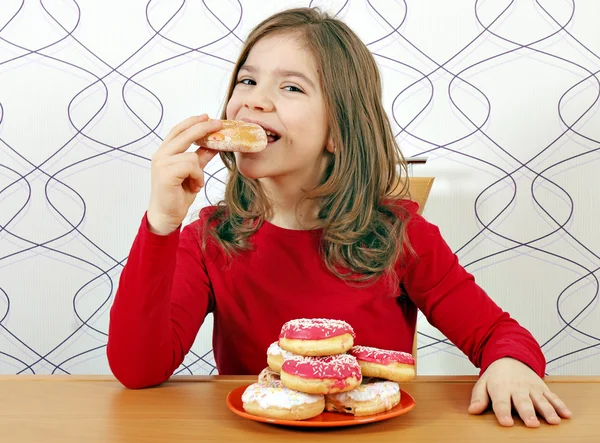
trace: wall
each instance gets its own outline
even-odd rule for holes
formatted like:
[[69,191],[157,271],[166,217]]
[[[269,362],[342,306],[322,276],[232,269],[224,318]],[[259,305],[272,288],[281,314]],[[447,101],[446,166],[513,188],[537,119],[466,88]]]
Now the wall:
[[[0,373],[109,373],[105,352],[108,312],[131,243],[148,202],[150,158],[173,124],[202,111],[217,117],[233,62],[248,31],[265,17],[287,6],[318,5],[336,14],[352,26],[374,54],[384,77],[384,101],[405,156],[427,155],[427,165],[415,167],[414,174],[437,177],[424,216],[437,225],[462,262],[494,300],[532,331],[544,348],[550,374],[600,374],[600,313],[598,306],[600,236],[597,231],[600,122],[599,105],[600,4],[592,0],[552,1],[409,0],[405,1],[237,1],[133,0],[129,1],[3,0],[0,9]],[[422,318],[419,322],[419,372],[428,374],[475,373],[473,366]],[[212,323],[209,317],[180,373],[214,372],[210,339]],[[226,178],[217,160],[209,165],[206,192],[196,200],[193,211],[219,199]]]

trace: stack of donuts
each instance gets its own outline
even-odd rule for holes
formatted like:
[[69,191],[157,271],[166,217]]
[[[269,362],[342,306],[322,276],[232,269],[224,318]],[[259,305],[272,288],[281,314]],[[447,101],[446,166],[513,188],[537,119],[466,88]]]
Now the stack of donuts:
[[267,367],[259,374],[258,382],[249,386],[242,396],[243,407],[248,413],[264,417],[291,420],[302,420],[314,417],[325,411],[344,413],[360,416],[375,414],[389,410],[400,402],[400,384],[412,380],[415,375],[414,357],[407,353],[354,345],[356,336],[352,327],[344,321],[318,318],[291,320],[283,325],[278,340],[270,345],[267,351]]

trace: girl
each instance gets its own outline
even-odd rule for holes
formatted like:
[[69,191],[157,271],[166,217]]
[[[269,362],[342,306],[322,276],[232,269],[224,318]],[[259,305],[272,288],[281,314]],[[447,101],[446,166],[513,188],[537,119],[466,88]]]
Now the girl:
[[192,142],[220,128],[221,123],[204,115],[189,118],[173,128],[152,159],[151,198],[124,269],[112,309],[107,352],[112,373],[127,387],[139,388],[160,384],[170,377],[186,356],[207,313],[214,313],[213,349],[219,374],[258,374],[266,365],[266,348],[277,339],[281,326],[290,319],[323,317],[345,320],[355,328],[358,344],[411,352],[418,309],[481,369],[468,412],[482,414],[490,400],[500,424],[512,426],[511,403],[527,426],[539,426],[536,411],[554,425],[572,414],[542,380],[546,363],[540,348],[530,333],[497,306],[459,264],[436,227],[417,214],[417,205],[408,199],[408,189],[397,189],[399,183],[406,183],[406,168],[382,105],[381,84],[377,66],[369,50],[345,24],[314,9],[304,8],[277,13],[257,26],[249,36],[233,72],[222,119],[256,122],[270,133],[268,147],[258,154],[220,153],[230,175],[223,203],[201,210],[199,219],[179,232],[182,221],[203,183],[203,169],[216,153],[202,148],[186,153]]

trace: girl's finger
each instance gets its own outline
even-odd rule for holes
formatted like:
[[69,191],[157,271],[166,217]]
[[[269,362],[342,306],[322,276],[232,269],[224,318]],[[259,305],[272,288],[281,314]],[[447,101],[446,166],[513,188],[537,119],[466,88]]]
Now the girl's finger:
[[201,168],[204,169],[213,157],[214,158],[218,153],[218,151],[208,149],[200,147],[195,151],[195,155],[196,154]]
[[527,427],[539,427],[540,423],[537,417],[535,409],[531,398],[528,391],[518,391],[511,394],[512,401],[516,410],[523,421]]
[[487,384],[485,378],[480,378],[473,388],[471,400],[470,405],[468,409],[469,413],[474,414],[480,414],[484,412],[489,404],[489,397],[487,391]]
[[191,162],[181,162],[174,164],[169,167],[169,174],[173,177],[175,177],[176,182],[172,184],[179,184],[189,177],[193,185],[189,188],[194,192],[198,192],[201,187],[203,186],[204,182],[203,178],[204,176],[202,169],[198,165]]
[[214,132],[222,128],[222,124],[220,120],[209,120],[196,123],[181,132],[167,143],[163,143],[159,151],[167,155],[173,155],[186,152],[193,142],[212,132]]
[[161,148],[169,144],[168,143],[185,130],[198,123],[203,122],[208,120],[208,114],[202,114],[202,115],[190,117],[181,122],[172,128],[163,141]]
[[496,389],[494,390],[489,390],[493,410],[497,418],[499,423],[503,426],[512,426],[514,423],[511,412],[511,396],[509,390]]
[[554,393],[548,390],[548,391],[544,393],[544,396],[553,407],[560,417],[565,418],[570,418],[572,415],[572,413],[561,399]]
[[531,398],[536,409],[545,420],[550,424],[560,424],[561,420],[554,408],[549,402],[544,395],[540,391],[540,393],[531,394]]

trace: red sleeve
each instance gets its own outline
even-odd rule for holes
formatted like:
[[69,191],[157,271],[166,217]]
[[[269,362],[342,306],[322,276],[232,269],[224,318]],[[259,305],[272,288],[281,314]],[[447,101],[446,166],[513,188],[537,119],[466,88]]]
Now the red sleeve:
[[200,248],[195,224],[186,226],[181,232],[177,230],[168,236],[161,236],[150,233],[145,214],[132,247],[127,262],[121,274],[119,286],[110,313],[107,353],[109,365],[116,378],[125,386],[131,388],[141,388],[159,384],[167,380],[180,365],[191,347],[207,313],[212,310],[213,294]]
[[431,323],[466,355],[482,374],[492,362],[504,357],[511,357],[525,363],[535,371],[540,377],[544,376],[546,362],[540,346],[530,333],[496,305],[493,301],[475,282],[475,278],[459,264],[458,259],[443,239],[438,228],[417,214],[413,206],[411,218],[407,227],[407,235],[417,256],[409,260],[401,280],[408,295]]

